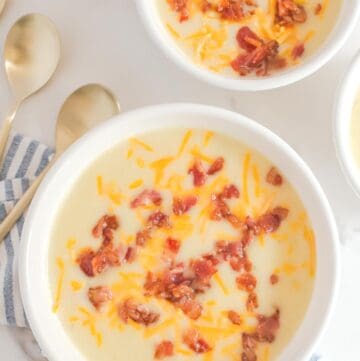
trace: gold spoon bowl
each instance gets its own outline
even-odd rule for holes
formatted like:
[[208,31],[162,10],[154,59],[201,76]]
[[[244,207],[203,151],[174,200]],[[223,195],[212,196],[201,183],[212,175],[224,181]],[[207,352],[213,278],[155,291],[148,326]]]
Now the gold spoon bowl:
[[46,16],[39,14],[28,14],[17,20],[10,30],[7,36],[4,49],[4,55],[5,69],[9,84],[14,97],[14,104],[4,122],[0,136],[0,158],[1,160],[6,145],[13,120],[19,107],[24,100],[42,88],[50,79],[54,73],[59,63],[61,48],[59,35],[55,26]]
[[47,166],[31,185],[0,225],[0,241],[4,239],[7,234],[29,205],[43,179],[51,167],[61,154],[73,143],[84,134],[91,129],[102,122],[116,115],[120,112],[120,106],[118,100],[110,90],[99,84],[88,84],[74,91],[65,101],[59,113],[56,130],[56,150],[54,156]]

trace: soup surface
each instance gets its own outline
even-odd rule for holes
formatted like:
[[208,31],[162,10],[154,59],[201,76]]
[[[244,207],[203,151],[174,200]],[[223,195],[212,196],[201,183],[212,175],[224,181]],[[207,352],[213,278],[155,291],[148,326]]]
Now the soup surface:
[[81,175],[65,198],[54,225],[49,256],[49,282],[53,295],[53,309],[70,338],[88,360],[100,361],[124,360],[143,361],[156,359],[210,361],[230,360],[255,361],[274,361],[294,335],[304,316],[311,297],[316,271],[316,249],[314,235],[306,212],[296,192],[281,173],[261,154],[231,138],[208,131],[172,128],[149,133],[120,144],[101,156]]
[[156,1],[162,21],[166,29],[186,55],[198,64],[216,72],[229,76],[265,76],[277,71],[298,65],[317,50],[322,45],[334,26],[340,10],[341,0],[167,0],[152,0]]

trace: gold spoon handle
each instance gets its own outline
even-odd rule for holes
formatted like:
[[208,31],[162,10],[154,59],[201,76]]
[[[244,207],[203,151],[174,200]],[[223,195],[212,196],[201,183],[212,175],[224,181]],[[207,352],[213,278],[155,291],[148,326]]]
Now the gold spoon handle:
[[24,194],[22,196],[2,222],[0,225],[0,242],[2,242],[7,234],[8,234],[17,221],[19,219],[31,202],[39,186],[47,173],[55,161],[57,157],[55,155],[52,160],[48,164],[44,170],[41,173],[34,181]]
[[5,148],[8,141],[12,125],[13,119],[14,119],[20,104],[18,101],[13,107],[7,116],[4,122],[0,131],[0,165],[2,162]]

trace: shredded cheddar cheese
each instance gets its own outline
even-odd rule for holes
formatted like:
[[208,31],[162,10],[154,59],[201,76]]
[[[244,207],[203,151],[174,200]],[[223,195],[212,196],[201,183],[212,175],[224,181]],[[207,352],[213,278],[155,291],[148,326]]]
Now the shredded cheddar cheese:
[[130,190],[131,189],[135,189],[141,187],[143,185],[143,181],[142,179],[138,179],[136,180],[129,185]]
[[151,163],[150,166],[154,171],[155,173],[155,178],[154,183],[158,186],[162,180],[166,167],[168,167],[174,159],[173,157],[166,157],[157,160]]
[[207,155],[200,151],[199,147],[197,146],[196,146],[192,148],[190,152],[194,157],[202,160],[210,164],[214,162],[214,158]]
[[65,267],[63,259],[60,257],[58,257],[56,261],[59,273],[57,285],[55,300],[53,307],[53,313],[55,313],[57,312],[59,308],[61,295],[63,286],[64,277],[65,271]]
[[185,134],[183,138],[180,146],[178,152],[177,157],[181,156],[183,153],[192,136],[193,133],[192,130],[188,130]]
[[140,140],[136,138],[131,138],[130,141],[133,144],[139,146],[145,150],[149,152],[154,152],[154,151],[153,147]]
[[103,193],[103,180],[102,176],[97,176],[97,191],[99,195],[102,195]]
[[75,280],[73,280],[72,282],[71,280],[71,284],[70,282],[73,291],[76,292],[82,289],[83,285],[83,283]]
[[213,276],[214,278],[214,279],[225,295],[229,295],[229,291],[221,277],[218,272]]
[[205,147],[209,145],[209,143],[214,136],[214,132],[210,131],[207,131],[204,136],[204,140],[203,142]]
[[305,226],[304,231],[304,237],[308,245],[309,249],[309,273],[311,277],[315,277],[316,263],[316,251],[315,238],[313,230]]
[[249,167],[250,163],[250,159],[251,157],[250,152],[247,152],[243,161],[242,180],[242,187],[243,197],[245,204],[249,204],[248,182]]

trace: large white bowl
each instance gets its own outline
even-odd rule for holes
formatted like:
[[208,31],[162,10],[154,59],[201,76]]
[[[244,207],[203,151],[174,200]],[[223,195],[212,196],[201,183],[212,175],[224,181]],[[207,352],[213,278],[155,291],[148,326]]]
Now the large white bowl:
[[333,129],[335,145],[336,146],[337,154],[342,169],[348,181],[358,196],[360,197],[360,168],[355,159],[351,147],[350,129],[352,118],[353,107],[358,92],[360,91],[360,50],[349,67],[343,79],[335,100],[334,117]]
[[145,108],[120,115],[98,127],[74,144],[59,160],[43,182],[30,208],[23,231],[19,264],[19,273],[22,298],[29,323],[45,355],[52,361],[84,361],[84,357],[79,352],[64,331],[56,315],[52,313],[52,297],[49,286],[48,269],[48,253],[51,230],[56,218],[57,212],[68,192],[87,167],[105,151],[119,143],[139,133],[176,126],[208,129],[220,132],[246,143],[265,155],[282,171],[297,190],[302,199],[311,219],[317,241],[317,271],[314,292],[307,314],[295,337],[284,351],[279,360],[284,361],[307,361],[324,330],[333,309],[339,281],[339,246],[336,225],[326,197],[311,171],[291,147],[270,131],[244,116],[222,109],[206,106],[190,104],[171,104]]
[[147,29],[151,36],[166,55],[182,68],[198,78],[214,85],[224,88],[243,91],[255,91],[272,89],[288,85],[309,76],[327,63],[341,48],[353,30],[360,15],[360,0],[335,0],[343,2],[335,27],[321,47],[310,57],[300,65],[267,77],[259,77],[254,79],[250,79],[245,77],[234,78],[228,77],[218,74],[196,64],[177,46],[173,38],[166,29],[161,20],[157,9],[156,0],[136,0],[140,14]]

